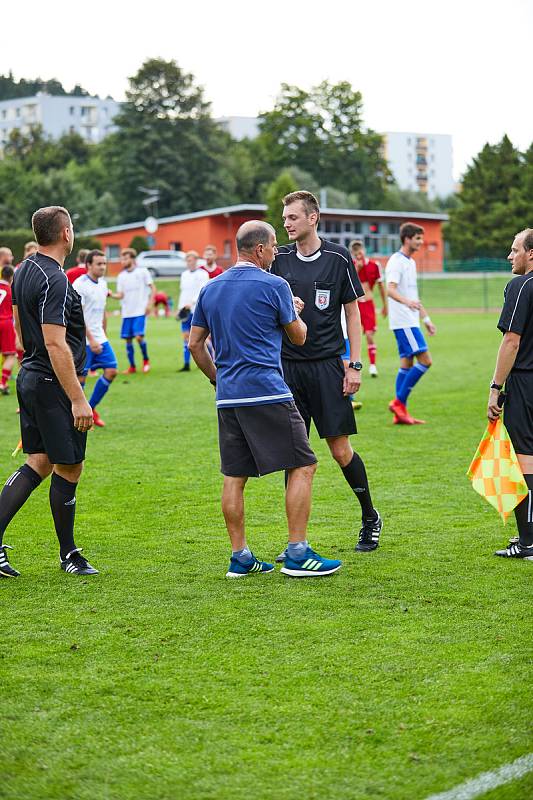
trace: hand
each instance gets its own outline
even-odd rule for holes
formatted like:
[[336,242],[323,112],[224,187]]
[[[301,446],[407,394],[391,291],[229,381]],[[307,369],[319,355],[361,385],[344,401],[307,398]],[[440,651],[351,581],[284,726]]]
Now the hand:
[[153,307],[152,306],[150,303],[146,306],[145,315],[146,316],[150,315],[151,312]]
[[421,302],[417,300],[409,300],[406,304],[408,308],[414,311],[416,311],[420,310],[421,306]]
[[381,314],[385,319],[388,315],[388,309],[386,305],[384,305],[381,310]]
[[304,301],[300,298],[296,296],[293,299],[294,306],[295,310],[298,315],[302,312],[305,306],[305,305]]
[[359,390],[361,382],[361,372],[352,368],[345,367],[345,374],[343,382],[343,391],[344,397],[355,393]]
[[81,399],[72,401],[72,413],[74,420],[74,427],[81,432],[85,432],[91,429],[93,425],[93,413],[92,409],[84,396]]
[[431,336],[435,335],[436,331],[436,326],[431,322],[425,324],[429,335]]
[[91,351],[92,352],[96,354],[100,354],[102,352],[103,348],[102,344],[99,343],[95,341],[89,344],[89,346]]
[[489,421],[494,421],[500,417],[502,412],[503,408],[498,405],[498,400],[500,391],[495,389],[491,389],[489,393],[489,398],[488,402],[487,415]]

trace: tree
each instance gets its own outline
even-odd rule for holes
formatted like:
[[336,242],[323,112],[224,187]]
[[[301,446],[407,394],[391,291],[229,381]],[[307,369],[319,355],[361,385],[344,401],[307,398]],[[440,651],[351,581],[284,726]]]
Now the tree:
[[533,157],[532,148],[524,155],[515,148],[505,135],[497,145],[486,144],[475,158],[465,174],[457,208],[450,210],[450,220],[445,229],[445,237],[449,244],[452,258],[490,257],[502,257],[507,253],[515,233],[526,226],[531,207],[531,196],[530,191],[533,186]]
[[150,250],[150,246],[146,237],[139,235],[135,235],[128,246],[134,249],[139,253]]
[[284,170],[266,189],[265,196],[265,201],[267,206],[266,221],[274,227],[278,244],[284,244],[288,243],[288,237],[283,225],[282,210],[283,208],[282,199],[285,195],[297,190],[298,187],[290,173]]

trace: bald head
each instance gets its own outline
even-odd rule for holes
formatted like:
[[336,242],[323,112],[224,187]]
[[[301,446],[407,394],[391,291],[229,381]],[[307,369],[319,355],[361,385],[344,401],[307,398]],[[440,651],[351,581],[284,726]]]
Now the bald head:
[[0,247],[0,267],[5,266],[11,265],[13,261],[13,255],[11,249],[7,247]]
[[252,220],[242,224],[238,230],[236,236],[236,244],[238,252],[248,254],[254,252],[257,245],[268,245],[275,236],[275,232],[272,226],[264,221],[256,220]]

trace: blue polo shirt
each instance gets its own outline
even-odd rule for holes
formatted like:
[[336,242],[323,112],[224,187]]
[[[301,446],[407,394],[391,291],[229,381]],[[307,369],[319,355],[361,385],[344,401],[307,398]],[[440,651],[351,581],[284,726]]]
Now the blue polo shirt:
[[296,320],[292,293],[288,283],[282,278],[270,274],[252,264],[239,263],[211,281],[201,289],[191,324],[210,330],[215,351],[215,361],[217,368],[217,383],[216,402],[218,408],[268,404],[291,401],[293,395],[284,380],[281,363],[282,327]]

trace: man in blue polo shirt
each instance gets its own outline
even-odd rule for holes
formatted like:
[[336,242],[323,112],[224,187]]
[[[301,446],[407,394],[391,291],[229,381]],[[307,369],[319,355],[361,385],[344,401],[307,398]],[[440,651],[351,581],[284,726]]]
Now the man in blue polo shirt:
[[[287,470],[286,508],[289,534],[287,557],[281,572],[294,577],[324,576],[338,571],[341,561],[322,558],[308,546],[306,530],[310,511],[312,482],[316,466],[316,458],[309,445],[304,423],[296,407],[290,390],[284,380],[281,365],[282,330],[295,345],[302,345],[305,341],[307,329],[299,314],[303,306],[292,294],[287,281],[267,272],[276,254],[275,230],[263,221],[248,221],[239,228],[236,239],[238,258],[236,265],[211,281],[201,290],[192,321],[189,349],[198,366],[216,387],[221,468],[224,478],[222,509],[232,547],[232,554],[227,578],[272,572],[275,566],[257,559],[247,546],[244,525],[244,488],[249,477],[256,477],[276,471]],[[204,344],[210,334],[215,348],[214,364]]]

